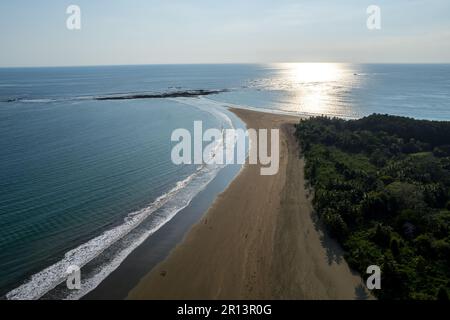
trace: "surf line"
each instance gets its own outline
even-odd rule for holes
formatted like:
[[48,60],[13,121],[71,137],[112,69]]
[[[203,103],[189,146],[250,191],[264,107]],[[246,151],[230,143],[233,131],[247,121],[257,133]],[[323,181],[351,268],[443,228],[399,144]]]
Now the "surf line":
[[[193,138],[189,129],[181,128],[176,129],[172,132],[171,139],[172,142],[179,142],[172,148],[171,159],[175,165],[188,164],[245,164],[246,160],[246,142],[248,137],[250,142],[249,155],[249,164],[261,164],[260,175],[273,175],[277,174],[279,169],[280,151],[279,129],[270,129],[270,154],[269,156],[268,129],[225,129],[209,128],[203,132],[203,126],[202,121],[194,121],[194,133]],[[235,158],[235,149],[229,145],[234,146],[236,144],[237,155]],[[210,142],[204,148],[203,147],[203,142]]]

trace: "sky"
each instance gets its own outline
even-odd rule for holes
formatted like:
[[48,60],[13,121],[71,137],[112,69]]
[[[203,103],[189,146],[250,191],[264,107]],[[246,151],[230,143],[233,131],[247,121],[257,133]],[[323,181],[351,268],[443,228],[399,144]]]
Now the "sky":
[[[400,63],[450,63],[450,0],[281,0],[143,0],[0,0],[0,67],[25,66],[60,66],[136,64],[306,62]],[[81,30],[70,30],[66,27],[67,7],[73,4],[81,8]],[[381,10],[381,30],[369,30],[365,24],[369,16],[366,11],[369,5],[378,5]]]

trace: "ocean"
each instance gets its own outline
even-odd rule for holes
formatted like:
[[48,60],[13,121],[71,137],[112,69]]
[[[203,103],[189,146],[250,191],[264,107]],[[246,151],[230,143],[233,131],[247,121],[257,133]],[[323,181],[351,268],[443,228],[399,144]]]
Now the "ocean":
[[[212,181],[224,167],[217,165],[174,165],[170,157],[173,144],[170,139],[172,131],[178,128],[193,130],[193,121],[202,120],[205,128],[243,127],[242,122],[227,110],[226,106],[300,115],[327,115],[348,118],[357,118],[374,113],[385,113],[423,119],[450,120],[450,65],[438,64],[419,65],[397,64],[377,64],[363,65],[326,63],[306,64],[213,65],[162,65],[0,69],[0,297],[35,299],[43,297],[78,299],[93,289],[123,262],[126,257],[150,236],[190,205],[192,199]],[[69,265],[83,266],[83,290],[74,292],[55,288],[64,280],[62,276]],[[185,93],[203,93],[196,98]]]

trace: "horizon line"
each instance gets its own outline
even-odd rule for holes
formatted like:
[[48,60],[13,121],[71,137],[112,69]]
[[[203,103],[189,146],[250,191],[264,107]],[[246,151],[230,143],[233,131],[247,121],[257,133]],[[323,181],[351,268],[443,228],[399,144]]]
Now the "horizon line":
[[0,66],[0,69],[16,69],[49,68],[71,68],[94,67],[109,67],[142,66],[170,66],[193,65],[260,65],[283,64],[309,63],[320,64],[332,63],[335,64],[357,64],[364,65],[362,64],[373,65],[377,64],[380,65],[395,65],[393,64],[402,65],[437,65],[450,64],[450,62],[353,62],[331,61],[280,61],[278,62],[216,62],[194,63],[159,63],[125,64],[91,64],[69,65],[43,65],[29,66],[25,65],[21,66],[20,65],[14,66]]

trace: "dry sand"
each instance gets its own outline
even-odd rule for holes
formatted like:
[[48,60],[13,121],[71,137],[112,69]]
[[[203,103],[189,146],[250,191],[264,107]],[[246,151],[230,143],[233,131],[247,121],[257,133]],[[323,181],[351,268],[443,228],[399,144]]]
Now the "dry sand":
[[248,128],[280,128],[280,170],[276,176],[260,176],[260,165],[246,165],[225,191],[219,196],[200,222],[193,227],[182,242],[171,253],[168,258],[155,267],[129,294],[129,299],[350,299],[366,297],[359,275],[352,273],[342,256],[339,246],[323,234],[314,220],[303,173],[304,163],[299,157],[299,150],[293,134],[293,123],[297,122],[298,118],[251,111],[232,109],[246,123]]

